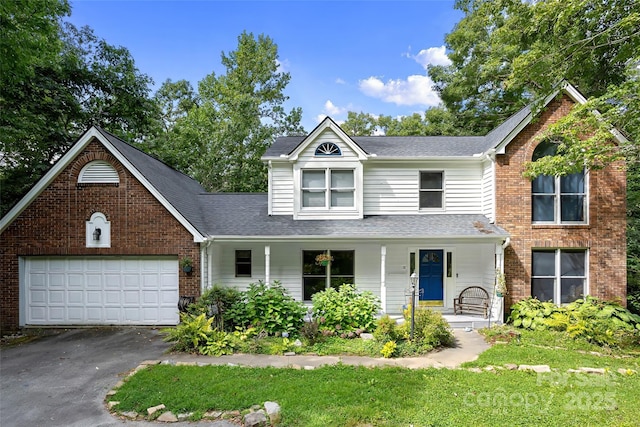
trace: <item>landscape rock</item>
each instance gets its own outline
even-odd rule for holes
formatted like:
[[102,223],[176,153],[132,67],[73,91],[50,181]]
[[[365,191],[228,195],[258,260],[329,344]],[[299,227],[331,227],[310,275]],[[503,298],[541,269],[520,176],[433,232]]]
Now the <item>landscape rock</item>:
[[631,376],[637,374],[637,371],[632,369],[619,368],[617,371],[619,374],[627,376]]
[[266,413],[261,409],[261,410],[254,412],[249,413],[244,416],[243,421],[243,425],[246,427],[266,427],[267,423]]
[[505,368],[509,370],[516,370],[518,369],[518,365],[516,364],[508,363],[504,365]]
[[304,370],[314,370],[315,368],[314,366],[306,365],[304,366]]
[[165,409],[167,407],[163,404],[161,404],[156,406],[147,408],[147,411],[148,415],[152,415],[159,410]]
[[121,413],[121,415],[129,419],[137,419],[138,415],[138,413],[134,411],[128,411]]
[[210,419],[220,418],[223,414],[223,412],[219,411],[208,411],[203,414],[204,419],[205,418],[212,418]]
[[303,343],[298,339],[296,339],[293,344],[296,347],[302,347]]
[[297,354],[294,352],[286,352],[285,351],[284,356],[294,356]]
[[174,422],[178,422],[178,418],[170,411],[166,412],[165,412],[159,416],[156,420],[156,421],[165,422],[170,422],[170,423]]
[[606,373],[606,369],[604,368],[597,368],[585,367],[581,367],[578,369],[582,372],[590,374],[596,374],[603,375]]
[[280,405],[276,402],[268,401],[264,403],[264,407],[272,425],[278,424],[281,419],[281,409]]
[[540,373],[551,372],[550,366],[546,365],[520,365],[517,370],[531,370],[537,373]]
[[109,401],[108,404],[108,408],[111,409],[115,406],[119,404],[121,402],[117,401]]
[[193,412],[188,412],[190,413],[183,413],[177,414],[177,419],[180,421],[184,421],[188,420],[192,415],[193,417]]
[[374,338],[373,334],[371,333],[362,333],[360,336],[361,339],[366,340],[373,340]]

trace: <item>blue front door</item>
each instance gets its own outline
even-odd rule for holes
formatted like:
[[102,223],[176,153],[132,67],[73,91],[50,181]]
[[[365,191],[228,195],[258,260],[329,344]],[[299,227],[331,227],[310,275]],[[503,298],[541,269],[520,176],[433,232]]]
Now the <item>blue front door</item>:
[[419,266],[419,278],[420,300],[433,301],[443,301],[443,270],[444,265],[443,258],[443,250],[419,250],[420,259]]

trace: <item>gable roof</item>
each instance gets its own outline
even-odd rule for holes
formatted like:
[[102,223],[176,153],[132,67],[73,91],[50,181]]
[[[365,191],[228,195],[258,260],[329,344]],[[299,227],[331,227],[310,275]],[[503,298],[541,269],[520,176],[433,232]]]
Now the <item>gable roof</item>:
[[0,232],[4,231],[23,210],[27,208],[36,197],[43,192],[59,174],[94,140],[98,141],[133,175],[153,194],[156,198],[193,236],[196,242],[203,241],[204,236],[201,230],[204,224],[199,206],[190,202],[195,196],[205,191],[199,183],[191,178],[175,170],[158,160],[125,142],[101,128],[93,126],[82,135],[77,141],[49,170],[31,189],[0,221]]

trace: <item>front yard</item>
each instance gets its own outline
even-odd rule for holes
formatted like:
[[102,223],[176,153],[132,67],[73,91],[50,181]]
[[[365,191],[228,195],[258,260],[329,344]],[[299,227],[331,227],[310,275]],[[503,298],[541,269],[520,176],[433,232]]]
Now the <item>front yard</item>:
[[[108,400],[121,402],[113,408],[119,413],[131,411],[146,415],[146,409],[161,403],[174,413],[191,413],[190,419],[199,420],[208,411],[245,411],[266,401],[276,401],[282,408],[282,426],[483,426],[487,425],[540,426],[635,426],[640,418],[640,362],[638,349],[607,351],[585,343],[577,344],[556,332],[524,331],[518,338],[502,344],[496,344],[476,361],[457,369],[410,370],[403,368],[368,368],[339,365],[307,370],[283,368],[256,368],[221,366],[184,366],[156,365],[136,373]],[[504,369],[507,364],[550,365],[551,372],[539,372]],[[605,374],[570,373],[566,370],[581,367],[606,367]],[[596,348],[600,349],[599,354],[592,354]]]

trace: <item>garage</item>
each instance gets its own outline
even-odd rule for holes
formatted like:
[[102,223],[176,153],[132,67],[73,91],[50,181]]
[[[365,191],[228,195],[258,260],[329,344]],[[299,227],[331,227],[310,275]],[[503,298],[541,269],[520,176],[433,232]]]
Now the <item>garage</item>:
[[174,325],[178,323],[178,262],[176,257],[25,257],[22,262],[21,287],[21,304],[25,309],[21,318],[21,325],[45,326],[60,325]]

